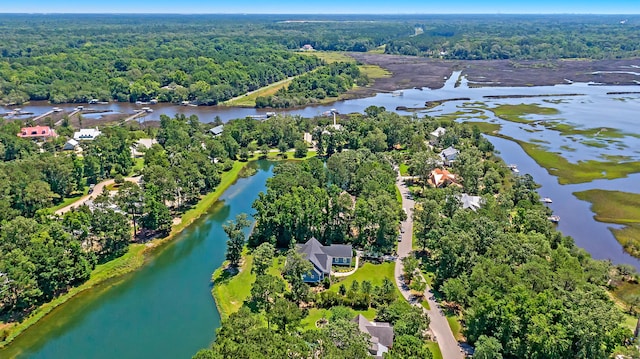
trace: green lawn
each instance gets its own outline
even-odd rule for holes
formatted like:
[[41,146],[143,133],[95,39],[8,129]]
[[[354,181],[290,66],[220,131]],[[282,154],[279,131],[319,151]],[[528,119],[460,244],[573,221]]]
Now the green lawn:
[[430,310],[430,306],[427,300],[422,300],[420,303],[425,309]]
[[408,164],[404,163],[401,163],[399,166],[400,175],[403,176],[409,176],[409,171],[408,173],[409,168]]
[[[395,262],[384,262],[386,263],[378,264],[366,263],[353,274],[347,277],[341,278],[337,278],[339,281],[334,282],[328,290],[336,292],[338,291],[341,284],[344,284],[348,289],[351,285],[352,282],[356,280],[361,283],[365,280],[371,281],[372,286],[381,285],[384,278],[387,278],[393,282],[396,289],[394,276]],[[400,291],[397,290],[398,295],[401,297]]]
[[244,302],[250,295],[252,285],[255,280],[256,276],[251,270],[253,261],[253,255],[246,254],[242,256],[244,259],[239,272],[235,275],[231,276],[228,271],[224,270],[227,262],[215,271],[212,277],[214,285],[212,290],[212,294],[215,299],[217,307],[220,313],[221,318],[224,319],[241,308]]
[[426,345],[433,355],[433,359],[443,359],[443,357],[438,345],[436,342],[428,342]]
[[447,315],[446,317],[450,327],[456,340],[460,341],[464,339],[461,331],[462,327],[457,316],[451,315]]
[[88,193],[88,187],[87,187],[85,188],[84,188],[82,193],[79,193],[71,197],[64,198],[63,201],[56,205],[52,207],[49,208],[54,212],[69,205],[73,203]]

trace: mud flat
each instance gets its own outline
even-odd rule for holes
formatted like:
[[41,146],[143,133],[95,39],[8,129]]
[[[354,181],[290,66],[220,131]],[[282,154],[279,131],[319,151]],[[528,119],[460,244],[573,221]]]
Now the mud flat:
[[640,59],[590,60],[532,60],[528,61],[506,60],[441,60],[418,57],[367,53],[347,53],[361,63],[379,66],[393,73],[390,77],[377,79],[372,87],[356,89],[354,92],[373,94],[381,91],[393,91],[401,89],[427,87],[433,89],[442,88],[447,78],[454,71],[462,71],[461,76],[465,76],[471,87],[509,87],[548,86],[573,82],[595,83],[605,85],[628,85],[638,86],[639,75],[623,70],[640,65]]

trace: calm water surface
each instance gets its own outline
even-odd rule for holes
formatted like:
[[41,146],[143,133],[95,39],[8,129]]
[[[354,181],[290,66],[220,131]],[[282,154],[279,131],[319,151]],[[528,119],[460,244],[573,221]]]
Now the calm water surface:
[[141,269],[114,282],[91,290],[72,299],[16,339],[9,348],[0,352],[0,358],[97,358],[189,358],[198,350],[211,344],[215,336],[215,329],[220,325],[220,318],[211,295],[210,277],[213,271],[223,263],[226,246],[226,236],[220,225],[242,212],[253,213],[251,206],[260,191],[265,189],[266,179],[272,175],[270,162],[257,162],[258,172],[254,176],[238,180],[236,184],[230,187],[208,214],[191,226]]
[[[241,212],[252,212],[251,203],[265,187],[265,179],[272,175],[268,164],[261,163],[259,172],[253,177],[241,180],[228,190],[210,214],[193,225],[141,270],[76,297],[29,330],[0,355],[1,359],[22,353],[21,358],[187,358],[213,341],[215,328],[219,326],[219,317],[210,294],[210,274],[223,262],[226,239],[220,224]],[[573,162],[592,159],[603,162],[608,156],[625,156],[625,160],[640,161],[640,94],[608,95],[607,92],[640,91],[637,86],[594,86],[583,84],[513,88],[468,88],[464,79],[460,87],[454,87],[459,73],[454,73],[442,89],[405,90],[402,97],[386,93],[369,98],[336,102],[330,105],[314,106],[281,112],[305,116],[317,116],[334,107],[341,113],[361,112],[372,104],[394,110],[397,106],[422,107],[426,101],[465,97],[472,100],[447,102],[431,110],[418,112],[418,116],[462,113],[463,120],[494,122],[502,126],[501,133],[520,140],[537,143]],[[598,259],[609,259],[616,263],[628,263],[640,268],[640,261],[624,252],[610,231],[615,225],[596,222],[587,202],[578,200],[572,193],[594,188],[640,193],[640,173],[614,180],[598,180],[582,184],[562,185],[543,168],[537,165],[515,142],[488,136],[506,162],[517,164],[522,174],[529,173],[543,186],[539,190],[542,197],[551,197],[554,202],[549,205],[561,218],[558,229]],[[620,138],[567,136],[541,126],[508,122],[495,117],[487,108],[503,104],[522,104],[536,104],[557,109],[559,114],[550,116],[530,116],[531,119],[568,124],[577,128],[614,127],[624,135]],[[267,110],[225,107],[188,107],[163,104],[143,105],[113,103],[86,107],[129,113],[144,106],[151,106],[155,111],[143,120],[158,120],[161,113],[171,116],[177,113],[196,115],[204,122],[212,122],[217,115],[224,121],[247,116],[265,114]],[[554,97],[489,100],[483,97],[489,95],[544,95],[559,95]],[[51,104],[35,103],[22,108],[26,111],[41,114],[51,109]],[[64,110],[72,110],[76,105],[61,105]],[[396,111],[402,115],[410,112]]]

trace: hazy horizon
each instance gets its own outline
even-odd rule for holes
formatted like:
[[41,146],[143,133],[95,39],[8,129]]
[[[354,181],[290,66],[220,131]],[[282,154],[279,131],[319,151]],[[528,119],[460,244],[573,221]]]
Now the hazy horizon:
[[164,0],[151,1],[143,0],[132,2],[128,0],[114,0],[107,3],[89,3],[77,0],[61,1],[27,0],[3,5],[0,13],[5,14],[212,14],[263,14],[286,15],[408,15],[481,14],[548,15],[552,14],[565,15],[640,15],[640,1],[616,0],[605,2],[569,0],[563,1],[541,0],[537,2],[521,3],[504,0],[490,0],[481,3],[471,0],[457,0],[446,2],[436,2],[409,0],[393,2],[377,0],[363,1],[346,1],[328,0],[320,2],[304,2],[289,0],[283,0],[277,3],[265,4],[256,0],[242,0],[234,2],[205,2],[194,0],[186,0],[179,2]]

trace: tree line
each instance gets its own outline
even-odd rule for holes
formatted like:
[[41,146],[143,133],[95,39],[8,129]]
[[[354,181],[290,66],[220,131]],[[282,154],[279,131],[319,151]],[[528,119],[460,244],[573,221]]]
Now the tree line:
[[328,97],[337,97],[341,94],[348,91],[356,84],[360,86],[366,85],[369,81],[366,76],[362,74],[357,65],[353,63],[336,62],[338,63],[332,63],[317,70],[297,77],[287,86],[277,91],[274,95],[268,96],[261,96],[256,98],[256,108],[270,107],[275,108],[286,108],[317,103]]

